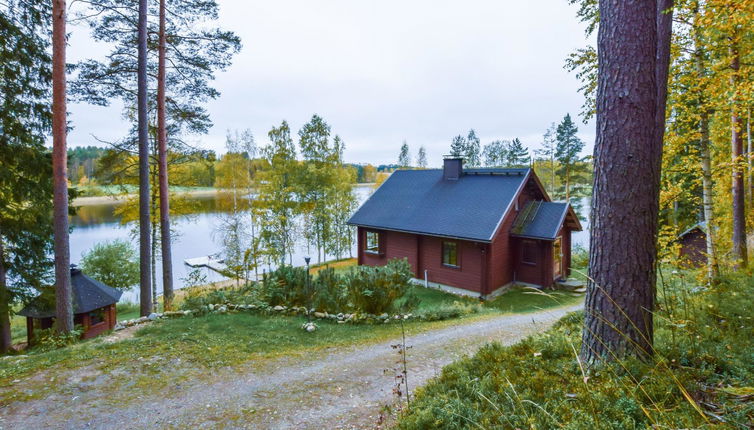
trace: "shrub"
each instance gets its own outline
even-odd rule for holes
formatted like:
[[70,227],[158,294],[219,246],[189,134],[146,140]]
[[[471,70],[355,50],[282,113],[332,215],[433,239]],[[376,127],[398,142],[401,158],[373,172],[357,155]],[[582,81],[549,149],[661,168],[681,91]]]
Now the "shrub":
[[354,308],[362,312],[373,314],[379,314],[387,311],[396,299],[404,295],[409,288],[412,275],[410,265],[406,259],[394,259],[389,261],[387,265],[382,267],[359,266],[353,269],[346,275],[346,282],[350,301]]
[[55,328],[35,330],[34,333],[34,348],[43,351],[52,350],[71,345],[78,342],[83,332],[82,326],[76,326],[73,330],[67,333],[58,333]]

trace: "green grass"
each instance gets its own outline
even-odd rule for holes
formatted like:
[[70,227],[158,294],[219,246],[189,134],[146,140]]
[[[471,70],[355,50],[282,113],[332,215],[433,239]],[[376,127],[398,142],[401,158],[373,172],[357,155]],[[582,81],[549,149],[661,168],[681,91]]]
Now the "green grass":
[[575,304],[583,300],[583,294],[573,293],[566,291],[557,290],[553,291],[521,287],[513,287],[512,289],[490,301],[485,303],[485,307],[499,310],[505,313],[522,313],[533,312],[549,308],[571,305]]
[[139,304],[133,303],[119,303],[116,307],[117,320],[121,321],[138,318],[140,315],[140,308]]
[[397,427],[401,429],[544,428],[584,429],[707,428],[747,429],[754,425],[754,347],[750,339],[753,334],[754,278],[750,275],[724,279],[720,285],[711,289],[698,288],[694,277],[670,274],[666,271],[658,288],[658,309],[655,318],[655,358],[650,362],[628,359],[590,369],[585,380],[581,364],[575,357],[580,345],[583,320],[582,313],[572,313],[545,333],[531,337],[513,346],[488,345],[471,357],[460,360],[444,368],[441,375],[416,393],[409,411],[402,415]]
[[[0,360],[0,407],[11,402],[39,398],[69,389],[64,383],[49,384],[50,380],[66,381],[67,370],[87,368],[87,372],[108,375],[107,396],[110,402],[127,401],[145,390],[156,391],[183,380],[210,378],[214,368],[260,363],[264,360],[282,355],[304,354],[326,347],[333,347],[385,340],[397,337],[400,332],[400,324],[355,325],[334,323],[329,321],[316,321],[320,329],[310,334],[300,328],[306,318],[287,316],[266,316],[247,313],[230,313],[162,320],[138,330],[133,338],[111,343],[104,342],[101,338],[81,342],[70,347],[48,351],[32,350],[24,357]],[[408,334],[451,325],[453,321],[434,322],[407,322],[406,329]]]

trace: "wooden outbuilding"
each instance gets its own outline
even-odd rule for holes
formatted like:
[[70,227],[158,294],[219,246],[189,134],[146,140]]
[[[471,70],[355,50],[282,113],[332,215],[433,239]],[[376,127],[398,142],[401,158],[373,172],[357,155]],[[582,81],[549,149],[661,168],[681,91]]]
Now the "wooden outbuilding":
[[[83,327],[82,340],[95,337],[114,328],[117,321],[116,305],[122,295],[121,291],[108,286],[85,275],[76,266],[71,267],[71,281],[74,318],[74,325]],[[55,307],[54,300],[47,300],[44,294],[33,300],[18,313],[27,318],[27,335],[29,346],[34,342],[34,331],[40,329],[47,329],[53,327],[55,316]]]
[[532,169],[465,169],[461,158],[445,158],[443,169],[399,170],[393,173],[358,210],[348,222],[358,228],[358,262],[362,265],[384,265],[392,258],[406,258],[413,269],[415,278],[437,284],[453,291],[488,298],[506,290],[510,285],[519,284],[537,287],[550,287],[555,281],[567,278],[570,272],[571,256],[571,232],[583,229],[577,217],[569,203],[552,202]]
[[680,245],[680,256],[683,264],[693,267],[700,267],[705,265],[707,261],[706,236],[707,232],[705,222],[701,222],[694,225],[682,233],[678,237],[678,241]]

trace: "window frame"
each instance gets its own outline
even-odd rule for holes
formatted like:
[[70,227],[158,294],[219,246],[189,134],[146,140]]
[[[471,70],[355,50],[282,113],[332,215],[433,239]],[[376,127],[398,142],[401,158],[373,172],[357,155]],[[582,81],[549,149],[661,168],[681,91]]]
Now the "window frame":
[[[376,255],[382,255],[382,236],[380,232],[371,230],[365,230],[364,243],[364,252],[369,254]],[[370,246],[370,237],[373,237],[376,242],[375,246]]]
[[[459,249],[459,245],[458,241],[450,240],[442,240],[441,245],[441,266],[454,269],[460,269],[461,265]],[[457,264],[446,263],[446,244],[452,245],[454,247],[455,255],[455,263]]]

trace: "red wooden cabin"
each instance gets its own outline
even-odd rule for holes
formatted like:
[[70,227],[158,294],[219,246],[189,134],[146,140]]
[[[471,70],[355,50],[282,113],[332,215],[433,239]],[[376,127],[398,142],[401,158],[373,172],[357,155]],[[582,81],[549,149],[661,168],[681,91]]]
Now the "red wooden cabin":
[[413,170],[399,170],[393,173],[358,210],[348,222],[358,229],[358,262],[362,265],[383,265],[393,258],[407,258],[417,279],[439,284],[457,292],[489,298],[516,284],[546,288],[569,275],[571,257],[571,231],[581,231],[580,221],[569,204],[552,202],[532,169],[464,169],[460,158],[446,158],[443,169]]
[[[122,292],[86,276],[76,266],[71,267],[71,281],[74,318],[74,325],[83,327],[82,339],[88,339],[114,329],[117,320],[116,305],[121,296]],[[34,338],[34,330],[39,329],[47,329],[53,327],[55,314],[55,303],[43,294],[34,299],[18,313],[27,318],[27,334],[28,344],[32,345]]]

